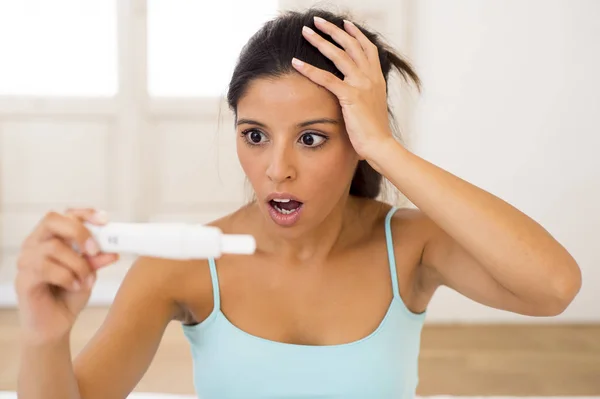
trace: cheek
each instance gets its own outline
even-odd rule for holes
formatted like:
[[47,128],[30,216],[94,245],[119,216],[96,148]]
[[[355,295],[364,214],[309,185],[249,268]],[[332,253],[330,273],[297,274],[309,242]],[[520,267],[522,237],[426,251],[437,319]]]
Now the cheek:
[[323,154],[318,153],[312,161],[306,169],[310,169],[310,175],[306,176],[313,186],[321,192],[326,193],[339,192],[343,191],[350,182],[353,176],[358,160],[356,153],[343,146],[338,147],[329,151],[325,150]]
[[244,172],[248,179],[252,182],[259,169],[259,166],[255,156],[253,158],[251,149],[245,144],[239,141],[242,140],[238,137],[236,145],[237,149],[237,155],[241,166]]

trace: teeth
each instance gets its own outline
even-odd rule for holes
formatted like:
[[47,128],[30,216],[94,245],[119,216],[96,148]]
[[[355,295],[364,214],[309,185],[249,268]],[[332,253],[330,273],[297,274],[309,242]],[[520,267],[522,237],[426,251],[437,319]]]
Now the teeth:
[[297,208],[293,210],[288,210],[277,207],[279,206],[274,206],[274,207],[278,212],[283,214],[288,215],[296,211],[299,208]]
[[273,201],[277,202],[284,203],[290,202],[290,199],[273,199]]

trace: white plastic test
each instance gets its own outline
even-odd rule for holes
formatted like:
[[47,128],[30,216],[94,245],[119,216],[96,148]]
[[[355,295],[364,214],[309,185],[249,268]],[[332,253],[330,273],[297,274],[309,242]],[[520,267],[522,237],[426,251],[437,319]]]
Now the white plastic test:
[[253,254],[256,249],[256,243],[254,237],[250,235],[223,234],[218,227],[194,224],[172,223],[118,223],[112,222],[102,226],[86,223],[85,225],[99,245],[102,252],[131,254],[174,259],[206,259],[211,257],[218,258],[223,254]]

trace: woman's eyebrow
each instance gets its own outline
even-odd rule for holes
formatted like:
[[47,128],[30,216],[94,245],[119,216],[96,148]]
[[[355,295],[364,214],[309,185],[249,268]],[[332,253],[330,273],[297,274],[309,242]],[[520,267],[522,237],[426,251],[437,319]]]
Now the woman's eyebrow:
[[[308,126],[315,124],[331,124],[338,125],[341,123],[337,119],[329,118],[319,118],[317,119],[313,119],[301,122],[297,124],[297,127],[300,128]],[[258,121],[246,118],[242,118],[237,121],[236,125],[248,124],[253,125],[259,126],[265,128],[267,128],[265,124]]]
[[327,118],[318,118],[320,119],[315,119],[302,122],[297,125],[298,128],[304,127],[315,124],[331,124],[338,125],[339,121],[337,119]]
[[243,118],[241,119],[239,119],[236,124],[238,126],[244,124],[256,125],[261,127],[266,128],[266,125],[260,122],[254,120]]

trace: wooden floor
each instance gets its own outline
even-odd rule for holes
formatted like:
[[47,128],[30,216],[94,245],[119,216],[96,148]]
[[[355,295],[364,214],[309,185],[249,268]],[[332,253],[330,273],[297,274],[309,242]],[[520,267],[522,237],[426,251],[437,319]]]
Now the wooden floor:
[[[560,326],[549,325],[451,326],[426,325],[423,332],[420,362],[420,395],[448,394],[455,395],[520,395],[525,396],[600,395],[600,325]],[[191,371],[192,366],[188,346],[178,324],[172,323],[169,327],[154,362],[135,391],[167,392],[192,394],[193,390]],[[18,365],[18,350],[17,339],[18,327],[16,311],[0,309],[0,390],[15,390]],[[102,322],[106,311],[102,309],[86,309],[73,330],[73,353],[78,352]]]

